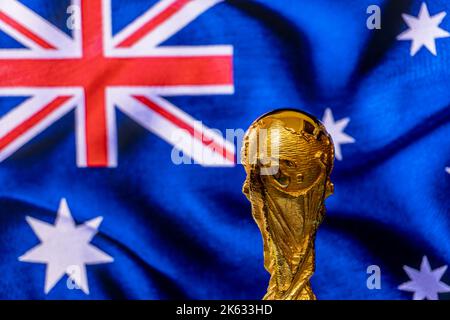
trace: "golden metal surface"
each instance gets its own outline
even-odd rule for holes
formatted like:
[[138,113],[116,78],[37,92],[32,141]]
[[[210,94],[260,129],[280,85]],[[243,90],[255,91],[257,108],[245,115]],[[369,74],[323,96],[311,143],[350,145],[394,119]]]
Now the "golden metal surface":
[[334,159],[334,149],[331,137],[321,123],[312,116],[300,111],[287,109],[274,111],[259,118],[250,127],[246,133],[242,150],[241,159],[247,174],[243,188],[243,192],[251,203],[252,214],[262,234],[264,249],[264,266],[271,276],[267,292],[263,299],[270,300],[305,300],[316,299],[309,282],[315,268],[315,237],[317,229],[324,217],[325,211],[324,200],[333,193],[333,185],[330,180]]

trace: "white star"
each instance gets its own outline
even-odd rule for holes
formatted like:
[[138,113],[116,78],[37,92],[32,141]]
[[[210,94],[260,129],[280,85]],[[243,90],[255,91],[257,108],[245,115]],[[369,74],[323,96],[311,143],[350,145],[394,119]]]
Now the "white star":
[[424,45],[433,55],[437,56],[435,40],[439,38],[445,38],[450,36],[450,33],[438,27],[446,16],[446,12],[441,12],[431,17],[430,16],[426,3],[422,3],[421,9],[418,17],[411,16],[407,14],[403,14],[402,16],[405,22],[409,27],[409,29],[397,36],[397,40],[412,40],[412,43],[410,53],[413,57]]
[[448,174],[450,174],[450,167],[446,167],[446,169],[445,169]]
[[325,111],[322,121],[327,130],[332,137],[335,148],[336,157],[338,160],[342,160],[341,145],[342,144],[354,143],[355,139],[343,132],[350,121],[350,118],[344,118],[335,122],[332,111],[329,107]]
[[401,284],[397,289],[405,291],[414,292],[413,299],[418,300],[428,299],[429,300],[438,300],[438,293],[443,293],[450,292],[450,287],[446,284],[440,281],[448,266],[446,265],[432,271],[429,262],[426,256],[424,256],[421,264],[420,271],[406,266],[402,267],[408,275],[411,281]]
[[[54,225],[49,224],[31,217],[26,217],[27,221],[41,242],[41,243],[30,250],[20,257],[19,260],[25,262],[46,264],[45,293],[47,294],[65,274],[85,293],[89,295],[89,290],[86,269],[86,265],[112,262],[113,258],[108,255],[89,243],[97,232],[103,218],[99,217],[95,218],[77,226],[71,215],[70,210],[65,199],[61,199],[59,208],[56,220]],[[79,270],[75,274],[74,270]]]

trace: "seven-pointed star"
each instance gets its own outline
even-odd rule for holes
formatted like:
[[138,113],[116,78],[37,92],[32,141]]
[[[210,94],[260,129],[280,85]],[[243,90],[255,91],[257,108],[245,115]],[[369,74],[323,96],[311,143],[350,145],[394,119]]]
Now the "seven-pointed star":
[[86,265],[112,262],[113,258],[108,255],[89,243],[97,232],[103,218],[99,217],[95,218],[77,226],[71,215],[66,199],[62,199],[59,208],[56,220],[54,225],[49,224],[31,217],[26,218],[27,221],[41,242],[41,243],[30,250],[20,257],[19,260],[24,262],[39,263],[47,264],[45,282],[45,293],[47,294],[65,274],[85,293],[89,295],[89,290],[86,269]]
[[355,139],[343,132],[351,119],[347,117],[337,121],[334,120],[333,114],[331,109],[327,108],[325,111],[322,121],[327,130],[332,137],[333,141],[335,147],[336,159],[342,160],[341,144],[354,143]]
[[409,29],[397,36],[397,40],[412,40],[412,43],[410,53],[413,57],[424,45],[433,55],[437,56],[435,40],[439,38],[443,38],[450,37],[450,33],[445,30],[440,28],[439,26],[446,15],[446,12],[441,12],[431,17],[426,4],[422,3],[421,9],[418,17],[411,16],[407,14],[403,14],[402,16],[405,22],[409,27]]
[[450,287],[446,284],[440,281],[447,268],[447,264],[432,271],[429,262],[426,256],[424,256],[420,267],[420,271],[407,266],[403,267],[411,280],[402,284],[397,288],[400,290],[414,292],[413,299],[418,300],[428,299],[431,300],[438,300],[438,293],[443,293],[450,292]]

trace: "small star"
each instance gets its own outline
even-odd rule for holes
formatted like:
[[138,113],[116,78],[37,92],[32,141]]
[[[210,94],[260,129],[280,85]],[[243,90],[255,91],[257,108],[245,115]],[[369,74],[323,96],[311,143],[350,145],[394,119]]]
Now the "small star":
[[[41,242],[41,243],[30,250],[20,257],[19,261],[25,262],[46,264],[45,291],[47,295],[50,291],[63,276],[67,274],[77,287],[87,294],[89,294],[89,290],[86,269],[86,265],[105,263],[113,262],[113,258],[108,255],[89,243],[97,232],[103,218],[99,217],[95,218],[77,226],[71,215],[66,199],[62,199],[59,208],[54,226],[31,217],[26,217],[27,221]],[[74,270],[78,270],[78,274],[74,274]]]
[[450,167],[446,167],[446,169],[445,169],[448,174],[450,174]]
[[343,160],[341,149],[341,144],[346,144],[356,142],[354,138],[344,133],[344,130],[350,121],[350,118],[344,118],[335,122],[332,111],[329,107],[325,111],[322,121],[327,130],[332,137],[335,148],[336,156],[338,160]]
[[420,271],[409,267],[405,265],[403,268],[411,280],[400,285],[397,289],[414,293],[413,298],[415,300],[422,300],[426,299],[431,300],[438,300],[438,293],[443,293],[450,292],[450,287],[446,284],[440,281],[448,266],[446,265],[432,271],[429,262],[426,256],[424,256],[421,264]]
[[402,15],[404,21],[409,27],[409,29],[397,36],[397,40],[412,40],[410,55],[414,56],[424,45],[433,55],[437,56],[435,40],[439,38],[443,38],[450,37],[450,33],[445,30],[440,28],[439,26],[446,15],[446,12],[441,12],[431,17],[430,16],[426,3],[422,3],[418,18],[407,14]]

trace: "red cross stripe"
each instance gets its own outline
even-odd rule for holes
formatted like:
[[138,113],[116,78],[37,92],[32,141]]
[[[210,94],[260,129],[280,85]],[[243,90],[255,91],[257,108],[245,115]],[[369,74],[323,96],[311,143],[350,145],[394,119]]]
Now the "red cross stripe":
[[[26,7],[12,0],[4,0],[11,4],[0,7],[0,28],[28,45],[31,51],[10,52],[6,49],[0,49],[0,95],[17,95],[24,92],[33,92],[34,97],[0,119],[0,161],[4,160],[24,144],[66,113],[76,107],[77,147],[78,165],[82,167],[113,167],[117,165],[114,105],[138,122],[170,143],[181,148],[201,163],[209,164],[204,155],[194,154],[186,144],[181,146],[172,135],[174,130],[181,129],[189,133],[194,143],[200,143],[210,158],[222,158],[222,164],[234,164],[235,147],[205,127],[199,135],[195,128],[195,120],[160,96],[224,94],[233,94],[233,63],[232,48],[228,46],[176,47],[163,47],[158,45],[189,23],[220,0],[162,0],[114,37],[111,34],[110,0],[89,0],[73,1],[81,10],[81,32],[74,31],[73,39],[68,37]],[[31,19],[17,20],[17,11]]]

